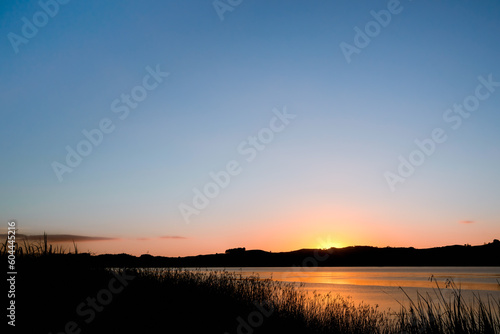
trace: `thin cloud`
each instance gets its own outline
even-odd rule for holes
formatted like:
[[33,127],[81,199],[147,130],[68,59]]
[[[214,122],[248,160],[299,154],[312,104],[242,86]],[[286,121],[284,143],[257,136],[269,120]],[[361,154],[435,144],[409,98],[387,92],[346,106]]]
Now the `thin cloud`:
[[[66,234],[56,234],[52,235],[48,234],[47,239],[48,242],[78,242],[101,241],[105,241],[118,240],[118,238],[101,237],[91,236],[74,235]],[[34,235],[16,234],[16,239],[21,240],[36,241],[44,239],[44,235]],[[0,238],[6,238],[8,234],[0,234]]]
[[161,236],[158,238],[165,239],[187,239],[186,237],[178,236]]
[[465,221],[461,221],[460,223],[465,224],[470,224],[475,223],[475,221],[467,220],[463,220]]

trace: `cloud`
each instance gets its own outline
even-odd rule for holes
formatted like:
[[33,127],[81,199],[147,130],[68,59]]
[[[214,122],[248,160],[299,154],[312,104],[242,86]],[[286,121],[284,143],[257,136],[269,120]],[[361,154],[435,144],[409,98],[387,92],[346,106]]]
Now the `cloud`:
[[[48,242],[77,242],[100,241],[105,241],[118,240],[118,238],[101,237],[91,236],[87,236],[64,234],[56,234],[52,235],[48,234],[47,237]],[[36,241],[43,240],[44,235],[34,235],[16,234],[17,241],[25,240]],[[2,239],[7,237],[7,234],[0,234],[0,238]]]
[[467,220],[463,220],[465,221],[461,221],[460,223],[465,224],[470,224],[475,223],[475,221]]
[[162,236],[158,238],[165,239],[187,239],[186,237],[178,236]]
[[[120,240],[120,238],[103,237],[93,236],[88,236],[65,234],[47,234],[48,243],[73,242],[107,241]],[[43,241],[45,235],[29,235],[16,233],[16,240],[19,241],[25,240],[32,241]],[[167,235],[165,236],[160,236],[159,239],[179,239],[177,240],[187,239],[186,237],[180,236],[171,236]],[[139,237],[134,240],[146,241],[152,239],[145,237]],[[4,240],[8,237],[6,233],[2,233],[0,236],[0,240]]]

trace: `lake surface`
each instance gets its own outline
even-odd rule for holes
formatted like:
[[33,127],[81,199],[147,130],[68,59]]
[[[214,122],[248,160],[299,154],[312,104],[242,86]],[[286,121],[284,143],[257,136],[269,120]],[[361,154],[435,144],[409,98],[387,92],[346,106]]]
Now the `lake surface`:
[[[430,281],[431,276],[438,282],[440,289],[446,299],[451,298],[452,290],[446,287],[446,281],[451,280],[460,288],[465,299],[474,300],[474,293],[485,300],[490,297],[500,300],[500,267],[245,267],[243,268],[225,268],[225,270],[239,274],[245,277],[258,275],[261,279],[270,278],[279,281],[295,283],[304,283],[303,289],[309,292],[330,293],[334,295],[351,296],[356,303],[363,303],[373,305],[378,305],[380,309],[396,311],[400,309],[400,303],[408,305],[407,293],[415,301],[418,293],[437,302],[438,298],[435,281]],[[224,268],[204,268],[201,270],[223,270]]]

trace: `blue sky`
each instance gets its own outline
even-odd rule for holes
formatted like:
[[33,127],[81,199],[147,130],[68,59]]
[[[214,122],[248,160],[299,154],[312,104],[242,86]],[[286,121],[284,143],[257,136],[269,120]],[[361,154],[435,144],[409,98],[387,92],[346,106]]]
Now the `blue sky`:
[[[60,233],[120,239],[114,243],[95,242],[88,247],[97,252],[155,253],[161,255],[182,255],[220,252],[227,248],[241,246],[277,251],[317,246],[319,239],[329,237],[337,246],[359,244],[427,247],[459,243],[481,244],[500,236],[500,130],[500,86],[455,131],[443,119],[443,113],[475,92],[479,76],[500,82],[500,4],[495,1],[401,1],[390,22],[348,63],[339,46],[342,42],[354,45],[355,27],[363,28],[374,19],[369,11],[387,10],[389,1],[312,1],[243,1],[220,18],[211,1],[90,1],[59,4],[57,13],[15,52],[8,33],[23,37],[23,17],[30,21],[43,9],[37,1],[5,1],[1,3],[0,88],[1,104],[0,139],[3,162],[0,167],[0,221],[17,220],[23,234]],[[397,171],[400,155],[407,158],[416,147],[413,140],[429,138],[434,128],[442,128],[448,136],[413,174],[391,191],[383,173]],[[240,163],[242,171],[187,224],[178,207],[182,203],[192,206],[193,188],[201,189],[212,180],[208,173],[223,170],[232,159]],[[60,183],[52,166],[54,161],[65,163],[67,145],[74,149],[85,138],[81,131],[98,128],[101,119],[109,119],[115,127]],[[256,136],[283,107],[296,117],[249,163],[236,148],[250,136]],[[123,121],[111,110],[111,102],[141,85],[149,67],[169,73]],[[159,236],[179,236],[183,238],[159,240]],[[53,9],[55,1],[41,2]]]

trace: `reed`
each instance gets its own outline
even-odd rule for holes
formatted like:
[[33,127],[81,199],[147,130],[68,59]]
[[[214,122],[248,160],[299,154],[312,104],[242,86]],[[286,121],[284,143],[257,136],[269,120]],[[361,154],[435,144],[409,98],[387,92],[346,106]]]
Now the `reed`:
[[165,268],[167,269],[141,269],[137,271],[138,283],[142,280],[154,280],[166,286],[174,286],[178,288],[204,290],[219,296],[228,296],[241,304],[250,305],[255,302],[268,304],[274,311],[272,321],[294,323],[296,328],[303,328],[303,333],[458,333],[500,333],[500,301],[489,297],[484,301],[477,293],[471,303],[464,299],[460,288],[451,280],[447,281],[446,288],[452,289],[452,299],[446,299],[436,279],[430,278],[437,284],[433,291],[439,298],[436,303],[431,297],[418,294],[416,301],[407,295],[407,302],[401,301],[401,310],[394,315],[370,305],[355,304],[350,297],[317,294],[309,295],[302,289],[293,284],[274,281],[270,279],[261,279],[257,276],[244,278],[240,275],[230,273],[226,271],[208,272]]
[[[61,255],[66,254],[71,254],[71,249],[63,247],[62,245],[55,245],[49,244],[48,239],[48,235],[44,231],[43,238],[36,240],[32,240],[25,237],[16,240],[15,245],[16,257],[20,258],[25,257],[29,257],[48,256],[57,254]],[[6,255],[8,250],[8,238],[1,244],[0,249],[0,256]],[[78,254],[77,244],[73,241],[73,253]]]

